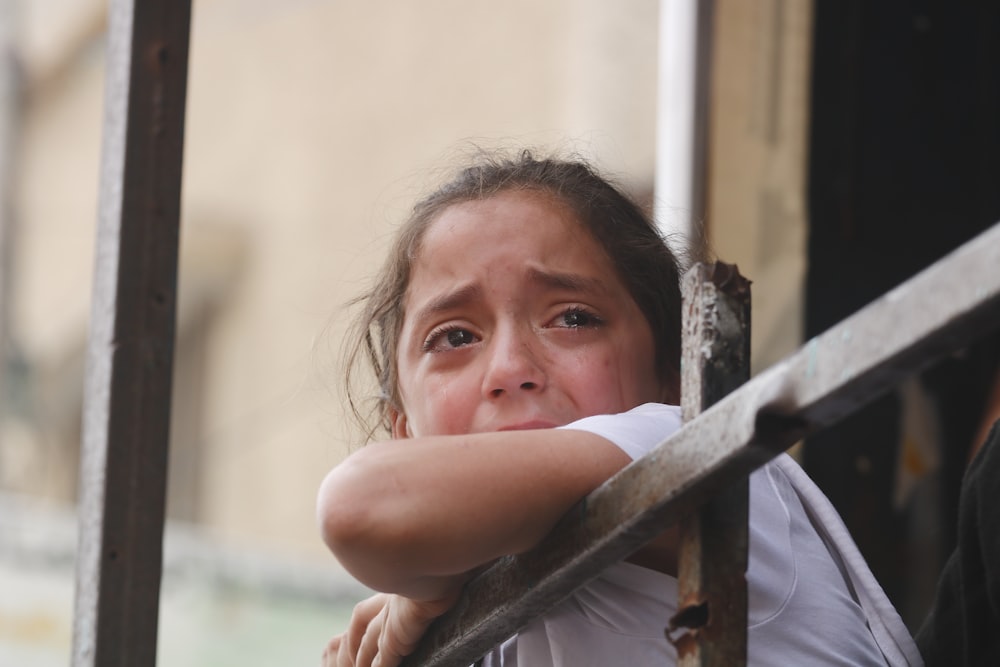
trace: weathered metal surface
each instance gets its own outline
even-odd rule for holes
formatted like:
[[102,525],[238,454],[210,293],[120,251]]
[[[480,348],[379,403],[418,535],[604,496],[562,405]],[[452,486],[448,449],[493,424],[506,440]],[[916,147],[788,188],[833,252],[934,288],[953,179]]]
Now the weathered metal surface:
[[[743,477],[711,498],[694,513],[681,519],[678,558],[678,611],[669,623],[667,636],[677,649],[679,666],[738,667],[746,664],[747,614],[747,592],[746,579],[748,540],[748,481]],[[704,410],[747,381],[750,375],[750,284],[733,265],[717,263],[713,265],[695,265],[683,278],[682,414],[685,423],[692,421]]]
[[155,665],[174,329],[182,154],[190,16],[190,0],[113,0],[109,9],[105,110],[95,274],[85,393],[79,512],[80,530],[72,664],[76,667],[138,667]]
[[1000,224],[994,227],[802,347],[799,351],[726,396],[643,458],[631,464],[584,499],[537,548],[526,554],[503,559],[469,585],[460,602],[438,622],[405,665],[466,666],[598,574],[601,570],[624,557],[723,488],[743,478],[809,432],[834,423],[910,374],[919,370],[947,352],[956,350],[1000,325]]

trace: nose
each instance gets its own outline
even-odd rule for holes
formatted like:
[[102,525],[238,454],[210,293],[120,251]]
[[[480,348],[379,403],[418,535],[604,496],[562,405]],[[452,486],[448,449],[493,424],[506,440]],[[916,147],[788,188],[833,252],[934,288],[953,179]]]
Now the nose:
[[488,349],[487,367],[483,379],[483,394],[491,398],[498,398],[504,395],[524,391],[537,391],[544,388],[546,381],[546,375],[537,349],[538,345],[529,332],[520,331],[498,331],[490,342]]

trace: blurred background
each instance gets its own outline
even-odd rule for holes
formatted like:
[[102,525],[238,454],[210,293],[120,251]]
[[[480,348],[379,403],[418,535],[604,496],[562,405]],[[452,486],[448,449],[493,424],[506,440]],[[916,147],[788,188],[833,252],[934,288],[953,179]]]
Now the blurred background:
[[[676,0],[507,2],[346,0],[194,0],[190,49],[177,340],[159,653],[162,666],[313,664],[364,592],[324,551],[314,523],[314,498],[321,477],[362,439],[345,415],[338,364],[349,299],[364,288],[381,260],[387,241],[414,201],[475,147],[525,147],[583,154],[654,209],[666,225],[691,223],[690,204],[656,192],[658,120],[671,108],[671,90],[663,90],[661,15]],[[1000,218],[1000,10],[994,2],[717,0],[714,4],[709,91],[706,211],[698,220],[714,253],[754,281],[753,366],[756,373]],[[71,640],[81,406],[97,211],[107,7],[104,0],[0,0],[0,518],[0,667],[68,665]],[[915,630],[930,603],[938,570],[952,545],[958,480],[987,414],[1000,348],[995,333],[914,379],[878,404],[800,449],[800,459],[838,506],[885,589]]]

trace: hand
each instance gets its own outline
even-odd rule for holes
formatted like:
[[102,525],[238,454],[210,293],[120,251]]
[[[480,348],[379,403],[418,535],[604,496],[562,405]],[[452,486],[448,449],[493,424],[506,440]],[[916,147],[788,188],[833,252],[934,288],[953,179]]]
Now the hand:
[[400,663],[403,657],[412,652],[432,621],[450,608],[458,598],[458,590],[441,600],[421,601],[390,594],[378,594],[359,603],[354,610],[346,632],[330,641],[323,655],[322,667],[394,667]]

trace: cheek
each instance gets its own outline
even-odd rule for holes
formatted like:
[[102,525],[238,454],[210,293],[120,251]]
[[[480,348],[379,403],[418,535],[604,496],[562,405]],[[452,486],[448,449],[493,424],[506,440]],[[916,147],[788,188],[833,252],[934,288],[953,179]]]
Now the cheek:
[[606,399],[614,403],[615,408],[630,408],[643,403],[657,401],[661,398],[660,383],[656,373],[653,352],[641,344],[634,345],[624,344],[607,350],[591,362],[588,377],[580,379],[590,386],[604,387],[606,394]]
[[570,359],[565,359],[558,366],[561,370],[561,385],[573,396],[577,405],[592,413],[617,412],[626,400],[633,372],[629,365],[614,348],[606,346],[579,351]]
[[477,402],[478,392],[465,378],[452,375],[427,377],[418,374],[411,382],[407,383],[402,398],[406,413],[413,433],[420,436],[458,434],[468,432]]

